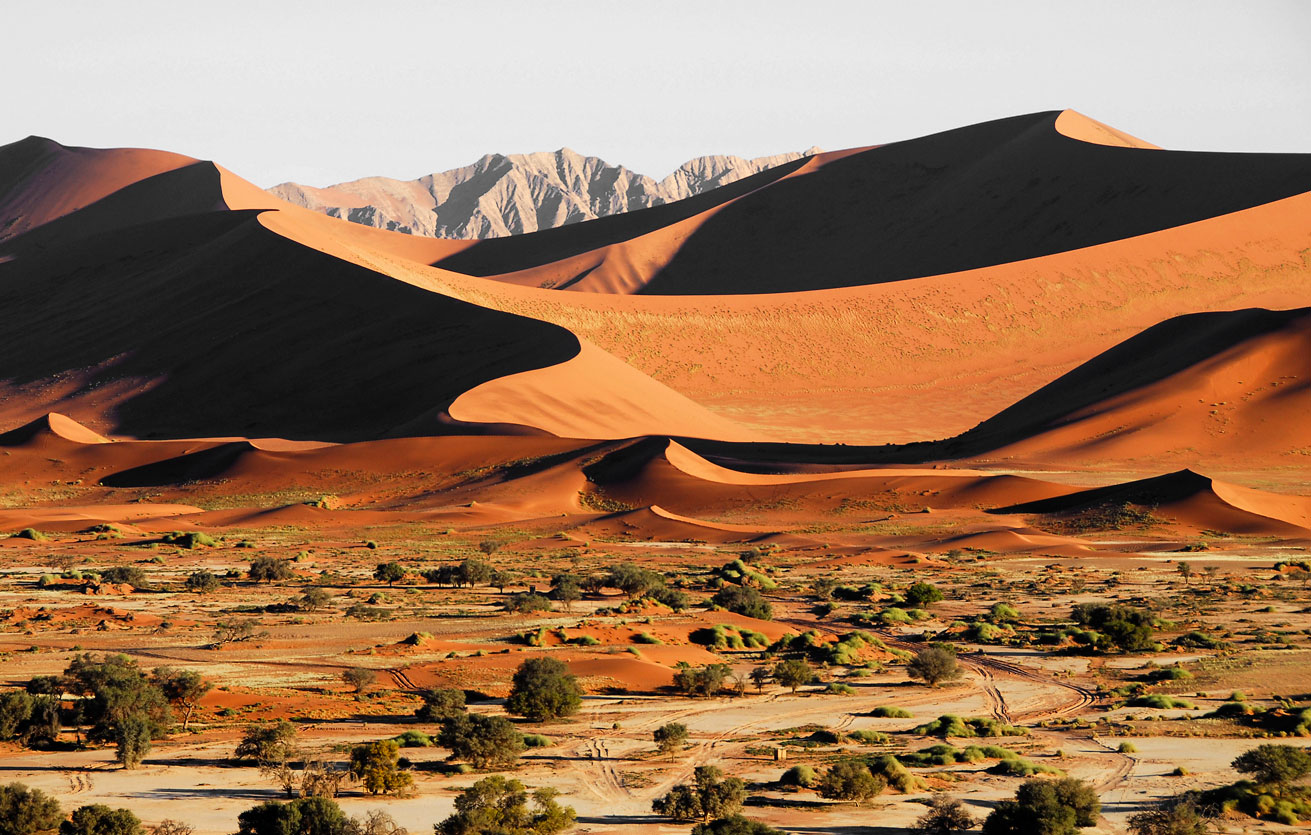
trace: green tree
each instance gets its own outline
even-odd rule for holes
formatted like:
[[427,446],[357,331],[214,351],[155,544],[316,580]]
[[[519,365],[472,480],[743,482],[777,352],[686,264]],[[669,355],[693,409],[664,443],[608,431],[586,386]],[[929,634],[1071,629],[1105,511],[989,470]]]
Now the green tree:
[[762,693],[764,684],[771,678],[772,674],[768,668],[761,666],[757,666],[750,671],[749,677],[753,684],[757,687],[758,693]]
[[352,667],[343,671],[341,675],[343,682],[354,690],[357,694],[365,691],[377,681],[377,672],[371,669],[360,667]]
[[578,577],[571,574],[557,574],[552,579],[552,586],[549,596],[553,599],[561,602],[564,606],[565,611],[571,610],[572,604],[581,598],[582,592]]
[[631,563],[622,563],[611,568],[607,581],[607,585],[617,588],[631,599],[639,598],[649,593],[655,589],[666,585],[663,576]]
[[571,715],[577,711],[581,705],[582,691],[575,677],[569,673],[566,665],[557,659],[546,657],[529,658],[520,665],[513,676],[511,692],[506,702],[506,710],[513,714],[525,717],[533,721],[542,721]]
[[332,596],[326,590],[316,587],[305,587],[301,596],[295,600],[295,604],[299,609],[310,612],[314,612],[327,606],[332,601]]
[[38,789],[32,789],[21,783],[14,782],[0,785],[0,835],[40,835],[51,832],[59,826],[63,816],[59,802]]
[[139,715],[128,715],[115,723],[113,729],[113,738],[116,748],[116,761],[128,769],[137,768],[151,749],[151,735],[152,725],[148,719]]
[[652,733],[660,754],[669,754],[681,749],[685,744],[688,738],[688,729],[685,724],[671,722],[661,726]]
[[1014,800],[1001,800],[985,820],[982,829],[984,835],[1073,835],[1078,828],[1095,825],[1100,806],[1093,789],[1080,781],[1068,778],[1057,781],[1039,779],[1027,781],[1018,789]]
[[252,560],[248,573],[250,579],[257,582],[270,582],[287,580],[293,576],[293,569],[289,560],[276,558],[268,556],[260,556]]
[[33,710],[33,700],[32,696],[22,691],[7,691],[0,694],[0,740],[8,741],[18,738],[26,728],[31,718]]
[[492,579],[494,572],[492,565],[484,559],[468,558],[458,565],[458,578],[460,582],[471,586],[489,583]]
[[833,763],[824,773],[820,779],[817,788],[820,795],[829,799],[861,801],[881,794],[886,787],[886,781],[882,776],[873,774],[863,761],[855,758],[844,758]]
[[104,583],[129,585],[137,589],[148,587],[148,581],[145,573],[139,566],[112,566],[100,572],[100,580]]
[[934,795],[928,802],[928,810],[918,818],[913,831],[916,835],[952,835],[970,830],[978,825],[978,821],[967,811],[959,799],[944,795]]
[[239,814],[238,819],[238,835],[355,835],[353,823],[332,799],[315,796],[295,799],[285,803],[267,801]]
[[724,777],[721,770],[713,766],[699,766],[694,770],[694,783],[676,785],[665,795],[653,801],[652,808],[654,813],[682,821],[708,821],[738,814],[742,808],[746,793],[745,783],[736,777]]
[[266,724],[252,724],[248,726],[234,752],[234,758],[239,761],[249,762],[261,766],[283,763],[293,758],[298,749],[296,726],[284,719],[280,719],[275,722]]
[[703,823],[699,823],[692,828],[690,835],[786,835],[783,831],[769,826],[761,822],[751,820],[741,815],[731,815]]
[[775,664],[771,676],[780,684],[789,688],[794,694],[800,686],[809,684],[815,679],[815,673],[808,663],[800,659],[785,659]]
[[685,662],[679,662],[673,678],[673,684],[676,690],[687,695],[710,697],[719,694],[732,670],[727,664],[717,663],[708,664],[698,668],[690,666]]
[[1284,786],[1311,773],[1311,755],[1304,749],[1286,745],[1272,744],[1263,744],[1242,754],[1232,762],[1232,767],[1241,773],[1249,774],[1260,784]]
[[710,600],[713,604],[732,612],[761,620],[772,620],[772,607],[769,601],[755,587],[730,585],[720,589]]
[[162,691],[169,703],[182,708],[184,712],[183,727],[184,732],[188,729],[189,721],[195,709],[206,694],[211,690],[213,685],[198,672],[193,670],[179,670],[169,667],[157,667],[152,674],[152,679]]
[[531,808],[526,787],[518,781],[494,775],[478,781],[472,786],[462,791],[455,801],[455,813],[434,826],[435,835],[555,835],[572,825],[576,817],[574,809],[560,805],[556,800],[558,791],[544,787],[533,792]]
[[103,804],[95,804],[81,807],[73,811],[70,820],[62,822],[59,826],[59,835],[145,835],[140,820],[130,811],[126,809],[113,809]]
[[443,720],[437,739],[437,744],[450,750],[453,758],[467,761],[478,769],[510,766],[517,760],[525,746],[522,735],[508,719],[498,716],[462,712],[448,716]]
[[389,738],[354,747],[351,752],[350,761],[350,773],[372,794],[403,794],[409,791],[413,785],[413,777],[399,766],[399,743]]
[[931,687],[935,687],[938,683],[960,679],[965,672],[957,661],[955,653],[943,647],[931,646],[919,651],[906,665],[907,674],[910,678],[922,680]]
[[416,717],[422,721],[439,723],[449,716],[466,712],[466,698],[464,692],[458,689],[434,688],[423,691],[421,695],[423,703],[415,712]]
[[64,678],[70,692],[85,697],[79,703],[82,721],[91,725],[88,738],[94,741],[119,743],[123,736],[119,727],[125,720],[134,719],[133,734],[140,733],[139,723],[144,725],[148,738],[161,738],[172,721],[171,711],[163,690],[146,676],[133,660],[124,655],[107,655],[98,659],[87,652],[73,657],[65,671]]
[[405,578],[407,572],[404,567],[395,561],[377,564],[373,575],[376,581],[387,583],[391,587],[396,582]]

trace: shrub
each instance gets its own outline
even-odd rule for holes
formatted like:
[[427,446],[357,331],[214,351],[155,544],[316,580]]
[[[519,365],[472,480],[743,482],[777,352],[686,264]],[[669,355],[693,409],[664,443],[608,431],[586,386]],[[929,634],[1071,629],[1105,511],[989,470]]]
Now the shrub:
[[12,535],[13,538],[24,539],[35,541],[44,541],[48,538],[44,534],[32,528],[27,527]]
[[550,747],[554,742],[548,737],[541,734],[531,733],[533,734],[523,734],[522,739],[526,748],[539,748]]
[[751,820],[741,815],[731,815],[695,825],[688,835],[786,835],[783,831],[758,821]]
[[37,835],[52,831],[60,825],[63,815],[59,802],[38,789],[32,789],[21,783],[14,782],[0,785],[0,835]]
[[783,773],[779,780],[779,785],[803,788],[811,788],[818,782],[818,776],[814,768],[808,765],[799,764],[793,766]]
[[881,794],[886,787],[886,781],[880,776],[874,775],[863,761],[853,758],[837,760],[824,773],[816,787],[821,796],[831,799],[861,801]]
[[951,835],[971,829],[979,823],[965,809],[960,800],[944,795],[936,795],[928,801],[928,810],[918,818],[912,832],[918,835]]
[[1134,835],[1207,835],[1211,830],[1211,820],[1209,815],[1203,813],[1191,797],[1167,799],[1155,808],[1132,815],[1128,820],[1128,831]]
[[185,586],[188,591],[195,593],[208,593],[218,589],[220,585],[220,581],[218,577],[209,571],[203,570],[199,570],[189,575],[185,582]]
[[907,664],[907,673],[910,678],[922,680],[932,688],[942,682],[958,679],[963,676],[964,670],[957,661],[954,653],[941,647],[931,646],[919,651]]
[[934,585],[921,581],[913,584],[908,588],[903,596],[906,604],[913,608],[924,608],[944,599],[943,593]]
[[541,721],[572,715],[580,708],[582,691],[573,675],[569,674],[567,666],[557,659],[546,657],[528,659],[520,665],[513,676],[511,692],[506,702],[506,711],[536,721]]
[[754,587],[730,586],[721,589],[711,598],[711,602],[715,605],[735,613],[761,620],[772,620],[772,607],[768,600]]
[[81,807],[73,811],[70,819],[59,825],[59,835],[145,835],[140,820],[130,811],[126,809],[113,809],[102,804],[94,804]]
[[871,745],[888,744],[891,738],[888,734],[878,731],[861,729],[863,730],[850,731],[847,735],[849,739],[864,744]]
[[293,570],[290,561],[267,556],[261,556],[254,559],[251,563],[248,573],[249,578],[256,582],[272,582],[290,579],[293,575]]
[[145,572],[137,566],[111,566],[100,573],[100,582],[112,584],[125,584],[137,588],[144,588],[149,584]]
[[1104,604],[1077,604],[1072,611],[1072,619],[1078,624],[1090,627],[1099,633],[1093,648],[1104,650],[1115,648],[1125,652],[1137,652],[1154,648],[1154,619],[1149,612],[1124,606]]
[[520,614],[525,614],[543,611],[552,611],[551,601],[546,596],[533,592],[525,592],[512,595],[507,599],[504,605],[507,611]]
[[164,535],[161,539],[162,543],[186,549],[194,549],[204,547],[215,547],[220,543],[211,536],[202,532],[174,532]]
[[541,788],[532,793],[532,807],[528,803],[529,797],[526,787],[519,781],[498,776],[492,776],[483,779],[466,789],[455,799],[455,813],[433,827],[436,835],[554,835],[570,827],[576,818],[574,809],[558,805],[556,789]]
[[433,739],[427,734],[419,730],[411,729],[406,731],[394,738],[400,747],[405,748],[411,748],[432,747],[434,743]]
[[877,706],[871,710],[869,715],[873,717],[888,718],[911,718],[912,714],[903,708],[892,706]]
[[1164,694],[1150,694],[1132,699],[1127,703],[1133,706],[1139,706],[1160,709],[1191,709],[1195,707],[1191,702]]

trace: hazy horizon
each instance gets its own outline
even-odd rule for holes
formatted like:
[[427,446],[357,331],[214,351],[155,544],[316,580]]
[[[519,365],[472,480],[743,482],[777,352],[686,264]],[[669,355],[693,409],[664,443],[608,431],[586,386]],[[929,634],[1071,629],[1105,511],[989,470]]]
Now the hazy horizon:
[[1241,6],[1212,2],[981,5],[952,2],[914,6],[818,2],[801,11],[784,3],[652,4],[569,3],[399,4],[375,11],[344,4],[229,4],[218,11],[197,12],[150,1],[129,9],[85,4],[22,8],[7,15],[14,41],[0,61],[11,81],[3,144],[37,133],[69,145],[153,147],[214,160],[264,187],[290,180],[319,186],[374,175],[408,179],[468,164],[487,153],[530,153],[567,147],[660,179],[696,155],[727,154],[751,157],[810,148],[837,149],[899,140],[985,120],[1035,111],[1071,108],[1164,147],[1192,150],[1311,152],[1311,53],[1300,40],[1311,27],[1311,6],[1290,1]]

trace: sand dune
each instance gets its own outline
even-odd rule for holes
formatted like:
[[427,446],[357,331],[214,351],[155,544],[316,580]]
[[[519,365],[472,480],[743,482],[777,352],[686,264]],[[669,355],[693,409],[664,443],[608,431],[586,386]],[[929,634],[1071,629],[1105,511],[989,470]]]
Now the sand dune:
[[1196,314],[1170,319],[1094,358],[933,453],[955,458],[986,453],[988,459],[1011,458],[1113,466],[1129,461],[1161,460],[1288,464],[1311,449],[1311,429],[1303,418],[1311,407],[1311,308],[1284,311],[1256,309]]
[[45,138],[33,136],[0,148],[0,243],[91,204],[123,188],[150,177],[195,163],[191,158],[167,152],[139,149],[98,149],[67,147]]
[[1077,492],[1055,498],[1000,508],[1000,513],[1065,514],[1124,505],[1133,505],[1148,509],[1153,515],[1202,530],[1214,530],[1248,534],[1283,536],[1306,536],[1311,522],[1311,497],[1289,496],[1254,490],[1216,480],[1187,469],[1161,476]]
[[[883,283],[1021,261],[1154,232],[1237,211],[1311,190],[1311,160],[1305,155],[1256,155],[1159,151],[1075,113],[1050,112],[1003,119],[852,153],[820,154],[784,177],[650,232],[650,241],[628,236],[619,250],[580,258],[596,249],[586,231],[556,230],[550,248],[554,261],[567,260],[573,275],[538,266],[533,259],[512,260],[511,253],[533,252],[533,236],[525,236],[512,246],[497,240],[483,242],[439,263],[444,268],[481,275],[511,274],[515,282],[581,291],[679,294],[777,293]],[[571,247],[560,244],[571,233]]]

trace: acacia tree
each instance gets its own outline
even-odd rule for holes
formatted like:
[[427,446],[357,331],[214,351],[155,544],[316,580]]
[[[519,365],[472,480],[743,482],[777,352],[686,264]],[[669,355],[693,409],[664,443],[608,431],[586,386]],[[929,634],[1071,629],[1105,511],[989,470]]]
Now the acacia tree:
[[350,763],[350,772],[370,794],[382,794],[399,795],[407,793],[413,785],[413,777],[401,769],[399,762],[399,744],[396,740],[385,739],[354,747],[351,752]]
[[380,582],[386,582],[390,588],[394,583],[401,580],[406,576],[406,572],[405,568],[395,561],[378,564],[375,569],[374,578]]
[[661,726],[652,733],[660,754],[668,754],[681,749],[688,739],[688,729],[685,724],[671,722]]
[[936,687],[938,683],[960,679],[965,672],[957,661],[955,653],[943,647],[930,646],[919,651],[906,665],[907,674],[910,678],[922,680],[931,687]]
[[198,672],[193,670],[177,670],[167,666],[156,668],[151,675],[170,703],[184,709],[184,716],[182,728],[184,732],[188,729],[189,721],[195,709],[206,694],[212,689],[213,685]]
[[540,788],[532,793],[532,807],[528,805],[529,795],[525,786],[519,781],[496,775],[480,780],[462,792],[455,800],[455,813],[433,827],[436,835],[555,835],[572,825],[576,817],[574,809],[560,805],[556,800],[558,793],[554,788]]
[[568,672],[567,666],[557,659],[545,657],[527,659],[517,669],[512,680],[512,688],[506,703],[506,711],[536,721],[542,721],[571,715],[577,711],[581,705],[582,690],[574,676]]
[[1242,754],[1232,762],[1232,767],[1241,773],[1249,774],[1259,783],[1269,785],[1285,786],[1311,773],[1311,754],[1304,749],[1286,745],[1270,744],[1263,744]]
[[945,795],[936,795],[928,800],[928,810],[916,822],[913,832],[917,835],[953,835],[973,828],[979,823],[964,807],[959,799]]
[[674,786],[667,794],[653,801],[652,808],[654,813],[682,821],[703,821],[735,815],[741,811],[746,793],[745,783],[737,777],[724,777],[721,770],[713,766],[700,766],[695,769],[693,785],[682,784]]
[[808,663],[800,659],[786,659],[773,666],[772,677],[782,685],[790,688],[792,693],[796,692],[799,687],[811,683],[814,679],[815,675],[813,670]]
[[59,826],[64,815],[57,800],[38,789],[33,789],[21,783],[13,782],[0,786],[0,832],[4,835],[35,835],[53,830]]
[[452,758],[464,760],[479,769],[511,766],[518,758],[525,747],[523,736],[508,719],[502,716],[491,716],[483,714],[461,712],[450,715],[443,720],[437,739],[437,744],[450,750]]

